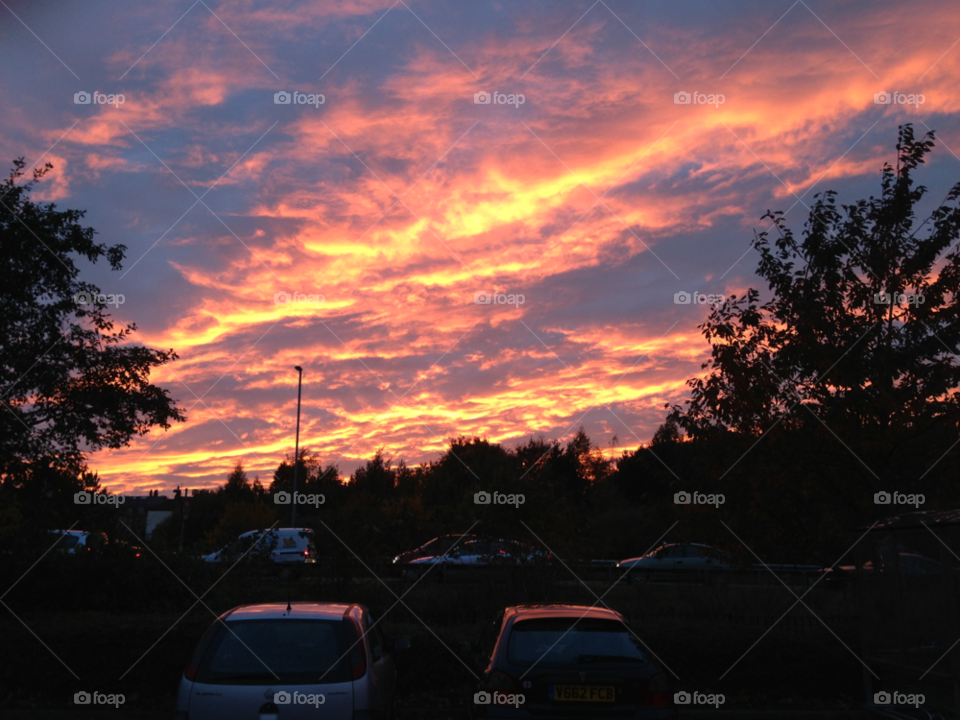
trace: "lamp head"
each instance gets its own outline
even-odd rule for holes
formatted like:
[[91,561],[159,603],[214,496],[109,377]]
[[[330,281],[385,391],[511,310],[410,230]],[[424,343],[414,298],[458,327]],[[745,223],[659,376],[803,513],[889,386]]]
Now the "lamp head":
[[295,366],[295,368],[298,372],[302,373],[303,370],[301,366]]

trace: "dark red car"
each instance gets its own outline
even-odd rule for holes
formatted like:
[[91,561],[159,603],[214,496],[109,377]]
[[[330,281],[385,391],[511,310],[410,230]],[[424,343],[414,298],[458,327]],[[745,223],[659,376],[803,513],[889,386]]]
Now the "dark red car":
[[471,717],[475,720],[491,718],[593,720],[676,720],[677,714],[666,676],[637,639],[620,613],[606,608],[566,605],[508,606],[499,619],[499,635],[471,706]]
[[476,536],[471,534],[455,534],[451,535],[444,535],[433,539],[413,550],[402,553],[394,558],[392,562],[395,566],[409,563],[414,560],[424,557],[433,556],[439,556],[446,553],[453,547],[467,541],[476,539]]

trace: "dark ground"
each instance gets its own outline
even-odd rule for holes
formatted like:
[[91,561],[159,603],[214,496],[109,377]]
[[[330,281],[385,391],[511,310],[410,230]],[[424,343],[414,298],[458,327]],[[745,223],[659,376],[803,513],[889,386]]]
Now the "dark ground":
[[[718,586],[655,582],[616,586],[603,601],[626,614],[638,635],[674,674],[673,688],[725,694],[724,710],[853,710],[862,698],[862,674],[860,661],[801,607],[749,649],[795,599],[781,586],[734,583]],[[124,711],[172,711],[181,672],[197,640],[215,617],[200,605],[183,616],[194,600],[189,594],[178,609],[97,611],[62,590],[61,605],[72,609],[49,612],[18,601],[16,589],[4,600],[26,625],[0,607],[0,635],[4,651],[0,657],[0,704],[11,711],[52,711],[58,715],[90,714],[72,704],[73,693],[82,690],[125,694]],[[520,601],[560,601],[593,604],[595,597],[571,579],[499,577],[455,578],[445,584],[427,577],[403,600],[434,632],[430,631],[399,604],[383,618],[382,626],[387,637],[406,635],[412,638],[413,648],[398,655],[398,708],[400,717],[464,718],[477,682],[470,670],[480,675],[485,663],[479,653],[464,654],[457,652],[461,640],[476,644],[499,608]],[[225,582],[218,597],[204,599],[217,614],[243,602],[283,601],[288,599],[364,602],[383,615],[396,600],[387,588],[372,577],[334,584],[306,576],[288,585],[270,577],[237,576]],[[845,614],[851,600],[847,593],[816,589],[807,601],[848,644],[857,647]],[[609,586],[609,580],[599,579],[590,585],[601,596]],[[391,579],[389,586],[402,596],[405,584]]]

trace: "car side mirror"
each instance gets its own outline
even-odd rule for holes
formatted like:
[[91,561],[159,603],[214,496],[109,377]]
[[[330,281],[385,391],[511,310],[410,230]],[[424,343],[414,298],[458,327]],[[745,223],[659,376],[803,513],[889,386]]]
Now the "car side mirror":
[[459,643],[458,649],[460,653],[469,653],[473,651],[473,648],[470,642],[463,641]]
[[400,636],[395,639],[393,644],[394,650],[398,651],[402,651],[409,650],[411,646],[411,641],[409,637],[404,636]]

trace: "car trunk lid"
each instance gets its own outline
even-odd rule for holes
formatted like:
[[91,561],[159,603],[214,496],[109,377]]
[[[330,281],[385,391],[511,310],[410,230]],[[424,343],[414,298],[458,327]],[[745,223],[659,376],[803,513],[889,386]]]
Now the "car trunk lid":
[[321,717],[351,717],[353,712],[353,693],[352,682],[343,683],[299,685],[276,684],[264,685],[237,685],[218,683],[214,684],[194,683],[190,693],[189,718],[200,720],[219,718],[230,718],[234,720],[259,720],[261,707],[268,703],[276,703],[283,720],[317,719],[319,712]]

